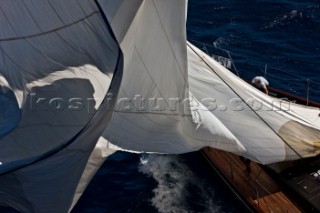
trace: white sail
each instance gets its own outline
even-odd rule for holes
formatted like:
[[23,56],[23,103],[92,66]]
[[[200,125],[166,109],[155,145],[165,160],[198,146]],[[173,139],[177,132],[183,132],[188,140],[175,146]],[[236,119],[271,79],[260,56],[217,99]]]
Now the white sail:
[[[0,83],[12,93],[5,100],[18,107],[20,122],[16,122],[16,117],[11,117],[14,124],[7,131],[0,131],[0,204],[11,206],[22,212],[67,212],[75,203],[104,159],[113,152],[109,148],[140,152],[179,154],[198,150],[207,146],[229,151],[264,164],[268,163],[313,156],[319,153],[319,130],[318,109],[293,105],[289,110],[279,110],[279,103],[248,85],[195,47],[186,43],[186,0],[67,0],[17,1],[5,0],[0,2],[0,57]],[[234,98],[251,101],[232,110],[224,110]],[[254,112],[251,104],[256,101],[263,104],[263,109]],[[214,109],[216,103],[222,108]]]
[[111,111],[101,109],[107,104],[102,102],[108,91],[117,91],[117,81],[113,81],[115,73],[121,78],[122,54],[113,33],[96,3],[92,1],[61,0],[49,1],[13,1],[5,0],[0,3],[1,26],[0,31],[0,68],[2,84],[13,90],[18,103],[20,107],[21,119],[17,127],[0,139],[0,204],[10,206],[22,212],[68,212],[78,183],[93,149],[98,139],[110,118]]
[[[145,152],[170,153],[174,154],[194,151],[214,143],[219,147],[223,141],[228,149],[236,152],[240,149],[237,145],[236,139],[230,134],[228,130],[218,125],[211,126],[209,131],[201,128],[196,130],[198,124],[193,121],[192,114],[189,110],[189,95],[187,61],[185,19],[185,15],[183,9],[177,13],[177,8],[182,8],[186,6],[184,1],[144,1],[137,12],[125,36],[117,35],[124,57],[124,67],[122,80],[116,106],[109,125],[101,136],[122,149]],[[110,23],[120,23],[123,18],[119,16],[120,22],[117,17]],[[203,132],[210,132],[210,134],[203,134]]]
[[215,100],[214,105],[217,107],[211,111],[234,135],[240,142],[246,151],[242,155],[257,162],[265,164],[314,156],[320,154],[320,136],[319,109],[317,108],[303,106],[273,98],[261,92],[233,74],[224,67],[197,48],[188,43],[189,77],[190,90],[197,99],[211,98]]

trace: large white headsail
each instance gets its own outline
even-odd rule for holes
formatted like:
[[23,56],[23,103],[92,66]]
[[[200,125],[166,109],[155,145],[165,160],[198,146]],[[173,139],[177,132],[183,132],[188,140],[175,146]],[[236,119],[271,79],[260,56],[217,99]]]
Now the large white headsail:
[[[182,0],[175,1],[167,0],[151,0],[147,1],[138,1],[140,5],[130,25],[126,29],[124,33],[116,28],[124,25],[123,21],[128,16],[124,11],[132,4],[129,0],[122,3],[115,3],[120,9],[110,22],[115,31],[124,56],[124,64],[123,77],[115,111],[109,124],[100,140],[107,140],[122,149],[135,151],[165,153],[181,153],[194,151],[206,146],[222,147],[226,150],[241,153],[242,147],[238,145],[237,141],[229,131],[221,125],[206,127],[194,122],[196,112],[190,112],[190,101],[188,79],[185,19],[185,12],[186,2]],[[212,119],[219,123],[218,120],[208,114],[207,120]],[[111,10],[106,7],[106,11]]]

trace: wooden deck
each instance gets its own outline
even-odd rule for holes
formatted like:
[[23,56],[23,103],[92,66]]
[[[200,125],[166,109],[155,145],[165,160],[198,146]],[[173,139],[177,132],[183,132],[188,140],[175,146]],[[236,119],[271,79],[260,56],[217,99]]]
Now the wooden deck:
[[267,212],[278,213],[282,212],[295,213],[303,212],[281,189],[281,187],[264,171],[259,164],[252,162],[250,164],[251,171],[250,174],[246,171],[245,163],[236,155],[226,152],[210,148],[203,148],[202,152],[219,172],[225,177],[228,182],[237,192],[252,208],[258,212]]

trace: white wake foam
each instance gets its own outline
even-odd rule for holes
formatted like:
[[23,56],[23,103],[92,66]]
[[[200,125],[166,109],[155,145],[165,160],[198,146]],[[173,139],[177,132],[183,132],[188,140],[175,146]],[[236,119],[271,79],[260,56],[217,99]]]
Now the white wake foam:
[[[139,171],[153,177],[158,182],[158,186],[154,190],[154,196],[151,201],[153,206],[158,209],[159,212],[164,213],[188,213],[195,212],[190,208],[190,204],[196,202],[197,207],[201,206],[202,212],[214,213],[219,211],[220,207],[214,202],[214,194],[212,190],[206,190],[206,185],[197,178],[183,161],[181,157],[173,155],[145,155],[141,157]],[[196,201],[191,198],[197,196]],[[192,192],[188,191],[192,188]]]
[[280,17],[278,17],[273,21],[263,28],[266,29],[270,29],[276,27],[286,26],[293,22],[304,18],[304,14],[300,11],[295,10],[291,10],[291,11],[285,14]]

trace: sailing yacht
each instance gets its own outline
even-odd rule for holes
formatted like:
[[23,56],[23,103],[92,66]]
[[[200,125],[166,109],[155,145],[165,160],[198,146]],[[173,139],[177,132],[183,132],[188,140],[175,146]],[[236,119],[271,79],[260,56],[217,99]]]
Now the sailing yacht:
[[247,84],[186,40],[186,22],[187,0],[66,0],[16,1],[5,0],[0,3],[1,26],[0,35],[1,58],[0,62],[1,106],[3,115],[0,121],[0,205],[9,206],[23,212],[67,212],[71,210],[106,157],[117,150],[136,152],[179,154],[198,150],[208,147],[239,155],[261,164],[267,164],[317,156],[320,151],[320,132],[319,109],[294,104],[284,107],[282,102],[264,94]]

